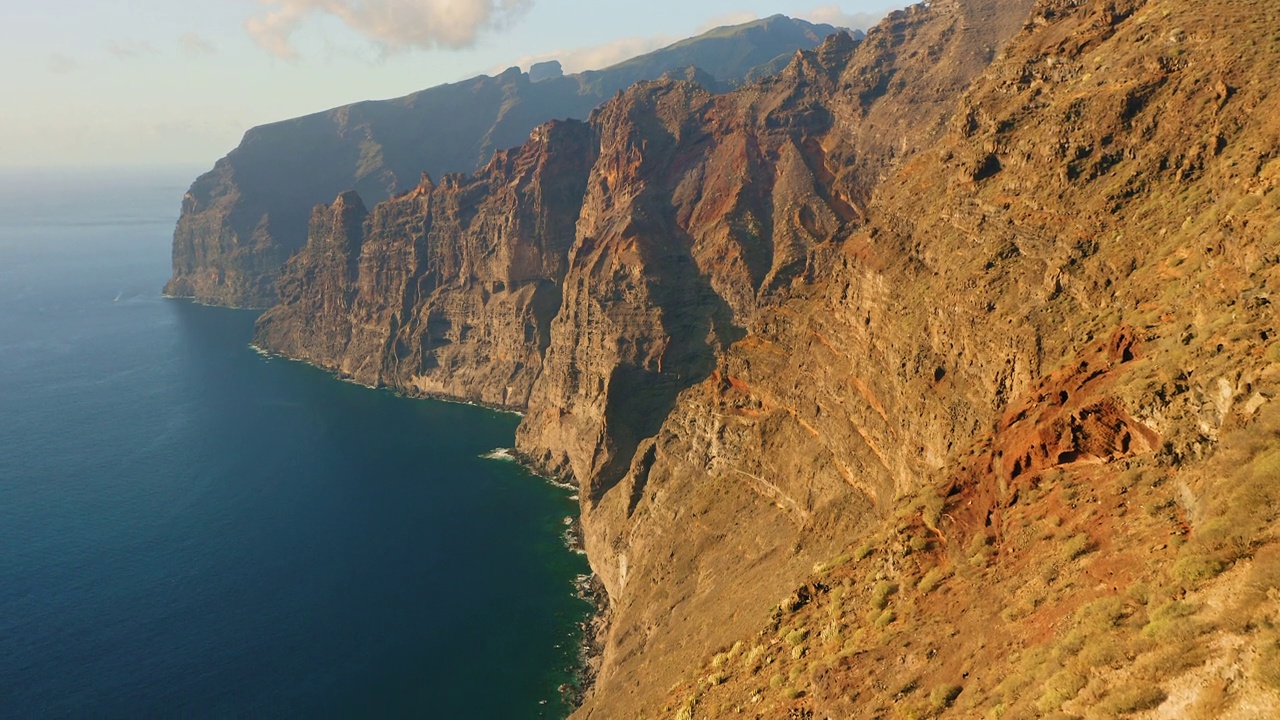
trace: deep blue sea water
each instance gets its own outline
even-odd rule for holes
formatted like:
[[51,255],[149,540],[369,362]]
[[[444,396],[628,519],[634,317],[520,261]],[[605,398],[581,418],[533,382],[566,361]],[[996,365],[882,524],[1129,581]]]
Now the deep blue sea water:
[[568,679],[576,656],[575,627],[589,610],[574,594],[573,580],[587,565],[562,545],[563,521],[576,511],[573,498],[510,464],[479,457],[511,443],[518,418],[471,407],[407,399],[343,383],[302,364],[263,358],[249,347],[255,313],[209,308],[162,298],[173,222],[194,168],[156,170],[0,172],[0,717],[191,718],[282,717],[541,718],[565,715],[555,688]]

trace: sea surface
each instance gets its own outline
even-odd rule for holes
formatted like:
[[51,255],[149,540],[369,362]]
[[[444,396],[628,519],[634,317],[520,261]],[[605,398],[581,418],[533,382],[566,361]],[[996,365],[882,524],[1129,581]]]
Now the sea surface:
[[564,522],[577,511],[570,495],[508,463],[480,457],[512,443],[518,418],[473,407],[402,398],[337,381],[314,367],[258,355],[249,345],[256,313],[204,307],[159,295],[169,272],[171,230],[194,168],[0,172],[0,717],[188,718],[289,717],[544,718],[566,715],[556,688],[572,678],[579,624],[589,611],[572,584],[588,567],[563,541]]

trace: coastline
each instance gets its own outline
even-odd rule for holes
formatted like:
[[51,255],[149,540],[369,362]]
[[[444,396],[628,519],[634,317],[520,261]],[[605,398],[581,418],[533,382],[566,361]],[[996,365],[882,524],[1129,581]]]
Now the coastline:
[[[575,577],[574,586],[576,595],[591,607],[586,619],[578,623],[576,642],[578,646],[576,667],[570,669],[571,680],[556,688],[563,702],[572,712],[579,708],[594,688],[603,659],[604,648],[611,617],[611,605],[604,584],[594,572]],[[523,418],[526,412],[477,401],[470,401],[432,393],[412,393],[385,386],[372,386],[358,382],[333,369],[309,361],[270,351],[250,341],[247,346],[265,359],[278,359],[301,364],[324,371],[335,379],[371,390],[388,392],[398,397],[470,406]],[[579,486],[572,479],[545,473],[530,458],[515,448],[500,448],[482,457],[501,462],[514,462],[531,475],[560,490],[572,493],[571,499],[579,501]],[[572,552],[587,556],[579,514],[571,517],[562,538],[566,548]],[[235,310],[250,310],[255,308],[232,308],[222,305],[208,305],[190,298],[177,298],[166,295],[170,299],[183,300],[208,307]]]
[[[325,372],[338,381],[356,385],[371,390],[390,393],[398,397],[419,400],[428,400],[457,405],[469,406],[523,418],[526,414],[524,410],[515,409],[481,401],[463,400],[456,397],[442,394],[421,392],[411,392],[385,385],[377,386],[361,383],[334,369],[311,361],[264,349],[251,341],[248,345],[254,352],[268,359],[277,359],[302,364]],[[208,306],[229,309],[225,306]]]
[[[584,620],[576,624],[577,664],[571,671],[572,679],[557,688],[563,703],[575,710],[581,706],[594,687],[602,663],[604,646],[611,618],[611,607],[605,585],[594,572],[576,576],[574,583],[575,591],[578,598],[589,604],[591,611]],[[530,475],[539,479],[559,490],[571,493],[570,499],[579,501],[579,487],[571,481],[543,473],[515,448],[498,448],[480,457],[498,462],[514,463]],[[565,529],[561,537],[566,548],[575,553],[587,556],[580,514],[565,518]]]
[[260,313],[264,312],[269,308],[263,307],[256,307],[209,303],[190,296],[182,296],[170,294],[162,290],[160,294],[165,299],[189,302],[194,305],[205,307],[231,310],[238,311],[255,311]]
[[[399,397],[430,400],[452,404],[476,407],[500,413],[524,417],[528,409],[519,409],[481,401],[460,399],[446,394],[422,392],[413,392],[385,385],[373,386],[358,382],[335,369],[307,360],[262,348],[251,340],[247,345],[256,353],[266,358],[283,360],[303,364],[323,371],[340,381],[350,383],[372,390],[389,392]],[[205,302],[193,297],[173,295],[162,291],[160,296],[166,299],[185,302],[198,306],[243,312],[247,311],[264,312],[270,308],[254,307],[245,307]]]
[[[559,691],[564,702],[575,710],[581,707],[594,688],[603,659],[604,647],[611,618],[611,607],[606,589],[599,576],[593,572],[576,577],[574,582],[578,597],[590,605],[591,610],[586,619],[578,624],[578,664],[573,673],[573,681],[560,686]],[[571,551],[586,555],[580,516],[574,516],[563,534],[566,545]],[[564,487],[563,483],[543,477],[557,487]]]
[[[579,626],[589,611],[571,597],[578,574],[589,572],[579,556],[564,553],[561,518],[576,513],[576,504],[507,468],[480,467],[462,448],[472,447],[469,427],[493,446],[511,444],[513,419],[459,408],[406,407],[390,395],[372,395],[283,363],[273,369],[259,357],[243,351],[255,316],[158,302],[138,303],[127,310],[110,304],[122,281],[100,268],[137,267],[140,279],[126,278],[123,287],[143,286],[145,243],[98,244],[97,229],[87,224],[68,237],[90,238],[103,260],[73,267],[80,292],[70,301],[57,295],[58,284],[43,283],[44,295],[10,287],[39,338],[46,320],[30,308],[59,305],[57,319],[86,339],[90,354],[54,352],[15,334],[14,367],[30,367],[40,383],[13,376],[11,425],[33,435],[16,434],[2,474],[18,483],[32,467],[41,477],[69,477],[114,450],[137,460],[105,470],[90,502],[109,508],[102,525],[76,523],[77,513],[63,511],[75,498],[14,507],[41,521],[31,561],[5,568],[21,595],[11,598],[6,617],[23,624],[11,640],[29,646],[36,661],[22,666],[23,658],[12,658],[21,686],[0,700],[0,716],[19,717],[68,708],[67,699],[84,692],[102,703],[104,715],[128,716],[175,692],[174,713],[267,714],[294,706],[299,714],[357,714],[367,688],[389,689],[375,700],[379,708],[440,704],[451,708],[493,688],[483,665],[472,665],[470,656],[484,654],[484,636],[530,648],[516,655],[503,648],[504,675],[520,683],[493,695],[514,697],[484,705],[520,706],[507,717],[567,717],[555,688],[569,679],[578,662]],[[485,601],[540,607],[544,598],[557,614],[536,612],[527,623],[538,628],[523,635],[524,627],[492,623],[481,609],[470,641],[440,645],[445,662],[435,660],[434,638],[418,628],[452,627],[456,601],[419,579],[437,577],[436,565],[423,566],[442,516],[459,515],[434,497],[459,497],[451,481],[439,496],[413,487],[424,482],[394,476],[415,473],[435,460],[415,449],[412,462],[386,453],[363,438],[391,438],[385,448],[416,448],[416,436],[432,431],[398,419],[445,415],[462,420],[442,426],[450,466],[494,476],[483,484],[533,502],[505,502],[504,515],[521,521],[492,528],[488,545],[521,544],[519,556],[538,565],[493,587],[537,586],[538,605],[526,603],[518,592],[484,592]],[[153,674],[154,662],[181,668],[213,659],[250,669],[236,683],[253,693],[227,695],[225,679],[216,674]],[[472,582],[509,574],[466,553],[452,555],[443,566]],[[121,555],[101,539],[107,531],[123,538],[143,527],[164,552]],[[55,279],[65,272],[59,247],[51,242],[37,269]],[[101,369],[83,360],[121,357],[121,366],[140,370],[102,380]],[[465,667],[468,692],[439,699],[440,677],[452,679]],[[40,633],[53,608],[69,642]],[[49,435],[59,452],[41,452],[43,424],[76,430]],[[316,553],[312,541],[318,536],[342,545],[342,553]],[[370,479],[349,471],[375,467],[369,460],[390,459],[387,470],[371,471]],[[359,436],[344,430],[382,427],[374,419],[399,432],[400,439],[376,429]],[[91,567],[92,583],[60,568]],[[392,612],[367,612],[394,594]],[[86,601],[71,606],[58,605],[58,597],[81,597]],[[165,599],[160,615],[148,615],[156,596]],[[102,627],[124,628],[125,635],[95,634]],[[84,664],[85,651],[110,662]],[[493,491],[465,493],[468,498],[494,497]],[[157,523],[153,510],[171,513]]]
[[[607,591],[601,579],[593,572],[576,577],[574,584],[577,596],[592,608],[585,620],[578,623],[578,663],[572,674],[573,681],[561,685],[558,689],[565,704],[575,710],[580,707],[594,688],[602,664],[606,638],[611,623],[612,609]],[[579,486],[570,479],[542,472],[531,459],[515,448],[504,448],[491,453],[495,460],[516,463],[528,473],[561,490],[572,493],[572,499],[579,500]],[[569,551],[587,556],[581,518],[580,514],[568,518],[562,538]]]

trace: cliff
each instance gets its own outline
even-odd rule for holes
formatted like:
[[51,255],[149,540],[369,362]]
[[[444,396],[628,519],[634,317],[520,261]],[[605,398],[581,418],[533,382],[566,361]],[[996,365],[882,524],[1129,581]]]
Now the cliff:
[[586,123],[554,123],[470,178],[453,176],[377,207],[366,221],[352,196],[316,211],[312,241],[284,273],[280,304],[262,317],[257,343],[375,384],[527,410],[517,447],[532,464],[580,483],[587,553],[611,600],[598,681],[578,717],[1035,717],[1270,717],[1280,713],[1280,459],[1280,413],[1272,405],[1280,370],[1271,294],[1280,280],[1280,112],[1269,82],[1279,64],[1280,18],[1263,1],[1237,0],[1210,8],[1184,0],[951,0],[895,12],[860,43],[839,35],[795,56],[780,73],[718,96],[691,81],[640,82],[597,110]]
[[514,67],[494,77],[482,76],[391,100],[364,102],[248,130],[240,145],[194,182],[184,199],[173,245],[173,276],[165,288],[166,294],[218,305],[265,307],[272,304],[281,267],[306,241],[311,208],[353,188],[371,205],[412,188],[423,171],[435,177],[454,172],[471,173],[486,164],[495,151],[521,144],[535,127],[554,118],[585,118],[594,107],[635,82],[697,66],[725,87],[737,84],[757,67],[802,48],[813,48],[835,28],[777,16],[717,30],[611,67],[572,75],[539,72],[536,79]]
[[411,393],[450,396],[507,408],[524,408],[548,347],[551,321],[559,309],[571,242],[594,152],[587,125],[566,120],[545,125],[519,150],[502,151],[476,176],[445,175],[437,186],[426,176],[415,190],[379,205],[368,216],[356,193],[343,194],[333,205],[314,209],[309,243],[287,266],[279,287],[280,303],[261,317],[254,341],[261,347],[320,364],[366,385],[389,386]]

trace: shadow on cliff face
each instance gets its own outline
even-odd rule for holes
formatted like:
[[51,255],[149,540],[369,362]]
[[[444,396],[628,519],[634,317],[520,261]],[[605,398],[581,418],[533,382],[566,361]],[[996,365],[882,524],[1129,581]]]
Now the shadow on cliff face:
[[[700,273],[691,253],[693,239],[675,224],[674,208],[667,204],[663,226],[643,235],[660,239],[647,244],[647,281],[653,302],[661,312],[666,345],[655,368],[622,363],[611,372],[606,392],[605,429],[609,460],[590,479],[587,495],[593,507],[626,477],[642,441],[657,435],[664,421],[675,408],[679,393],[707,379],[716,367],[718,354],[746,335],[745,330],[732,324],[733,313],[728,303],[712,287],[711,278]],[[648,476],[636,478],[632,494],[641,494]]]

